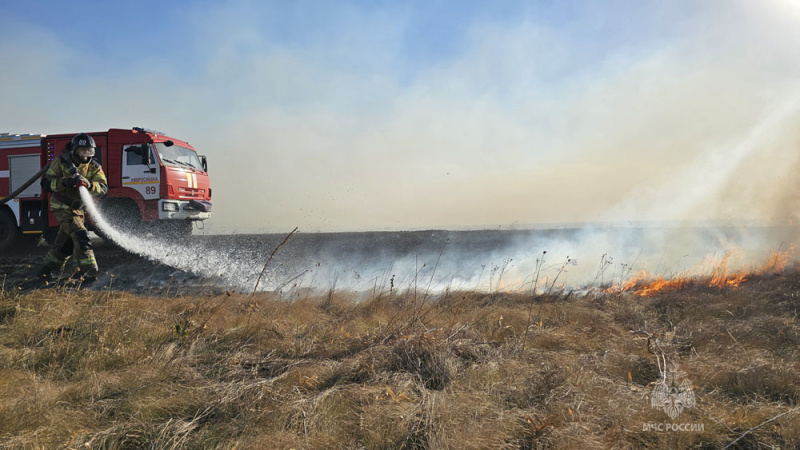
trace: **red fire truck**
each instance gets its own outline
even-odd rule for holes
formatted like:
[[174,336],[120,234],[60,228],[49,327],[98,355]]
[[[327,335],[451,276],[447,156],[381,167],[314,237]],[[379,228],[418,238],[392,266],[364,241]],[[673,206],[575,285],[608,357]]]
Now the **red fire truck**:
[[[108,180],[109,191],[100,201],[100,207],[114,225],[141,227],[147,226],[151,230],[165,231],[190,235],[194,222],[210,218],[211,195],[206,158],[198,155],[189,143],[150,129],[135,127],[131,129],[111,129],[107,131],[90,133],[97,145],[95,158],[102,166]],[[53,234],[59,224],[48,208],[49,193],[44,195],[36,175],[48,164],[62,153],[76,133],[54,135],[34,134],[0,134],[0,249],[8,248],[23,234]],[[12,199],[7,198],[33,178],[37,180]],[[90,219],[86,225],[92,227]]]

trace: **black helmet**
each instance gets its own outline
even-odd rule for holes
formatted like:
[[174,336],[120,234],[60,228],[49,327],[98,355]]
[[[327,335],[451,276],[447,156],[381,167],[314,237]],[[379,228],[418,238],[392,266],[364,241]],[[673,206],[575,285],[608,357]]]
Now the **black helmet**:
[[[96,145],[94,139],[86,133],[80,133],[71,139],[71,151],[73,159],[77,162],[83,164],[88,163],[94,155]],[[78,148],[90,148],[90,152],[82,151],[80,156],[78,153]]]
[[72,138],[71,142],[72,146],[72,150],[78,147],[90,147],[94,148],[96,147],[94,139],[86,133],[81,133]]

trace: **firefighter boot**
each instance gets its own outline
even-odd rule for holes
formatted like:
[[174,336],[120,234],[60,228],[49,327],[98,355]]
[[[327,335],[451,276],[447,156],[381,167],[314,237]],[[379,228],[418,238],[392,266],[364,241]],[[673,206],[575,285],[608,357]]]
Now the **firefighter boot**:
[[69,256],[65,256],[61,255],[57,252],[49,252],[46,257],[44,263],[36,269],[36,278],[46,282],[54,281],[60,277],[65,268]]

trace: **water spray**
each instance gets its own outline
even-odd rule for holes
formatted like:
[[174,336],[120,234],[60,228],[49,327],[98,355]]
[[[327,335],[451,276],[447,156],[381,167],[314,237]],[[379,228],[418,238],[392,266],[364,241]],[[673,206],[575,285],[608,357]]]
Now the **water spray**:
[[187,243],[167,242],[151,235],[145,238],[128,233],[121,232],[111,225],[95,203],[94,199],[85,187],[80,187],[79,192],[82,200],[97,227],[116,244],[130,252],[181,270],[185,270],[205,277],[219,277],[237,288],[247,286],[254,270],[250,265],[243,267],[239,262],[226,257],[218,252],[198,248]]

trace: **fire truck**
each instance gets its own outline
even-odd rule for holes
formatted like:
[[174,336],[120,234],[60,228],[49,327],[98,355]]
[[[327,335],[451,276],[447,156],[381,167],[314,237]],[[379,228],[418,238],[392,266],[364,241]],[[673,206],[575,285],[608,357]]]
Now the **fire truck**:
[[[166,232],[181,235],[191,234],[194,223],[210,218],[211,194],[206,157],[198,155],[195,149],[187,142],[150,129],[135,127],[131,129],[111,129],[107,131],[88,133],[96,142],[95,160],[101,164],[108,180],[108,194],[99,201],[100,210],[108,216],[111,223],[122,228],[146,228],[150,232]],[[43,193],[39,180],[49,163],[60,156],[76,133],[52,135],[0,133],[0,249],[8,248],[20,239],[20,235],[55,235],[59,224],[48,208],[50,193]],[[90,216],[86,226],[91,230],[93,226]]]

